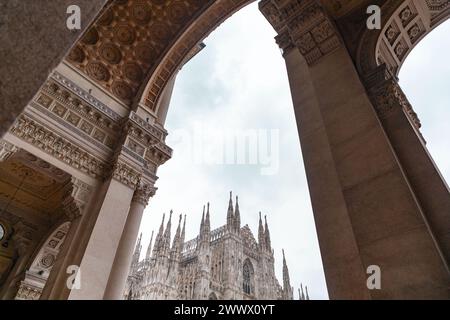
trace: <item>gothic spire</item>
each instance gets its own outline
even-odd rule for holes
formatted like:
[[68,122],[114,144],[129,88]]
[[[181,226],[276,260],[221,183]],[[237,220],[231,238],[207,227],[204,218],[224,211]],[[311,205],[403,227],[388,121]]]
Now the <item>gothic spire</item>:
[[298,290],[299,300],[302,300],[301,291],[299,287]]
[[303,290],[303,286],[301,283],[301,300],[305,300],[305,295]]
[[261,212],[259,212],[259,220],[258,237],[258,242],[261,248],[265,248],[265,234],[263,225],[262,221]]
[[182,216],[180,213],[178,226],[173,240],[172,246],[172,250],[177,250],[178,248],[178,244],[180,240],[181,232],[181,228]]
[[182,230],[180,238],[180,254],[183,250],[183,246],[185,241],[185,234],[186,222],[186,218],[187,218],[185,214],[184,219],[184,221]]
[[142,237],[142,232],[141,232],[136,245],[135,249],[135,253],[137,256],[138,261],[139,259],[142,247],[141,243]]
[[169,250],[170,248],[171,230],[171,222],[173,211],[171,209],[168,222],[166,228],[165,233],[164,231],[163,244],[164,250]]
[[142,232],[138,239],[137,243],[135,247],[134,253],[132,258],[131,269],[134,270],[135,270],[139,262],[140,254],[142,245],[141,247]]
[[241,223],[240,211],[239,210],[238,196],[236,196],[235,214],[235,227],[237,232],[239,232]]
[[308,292],[308,288],[309,287],[305,286],[306,294],[306,300],[310,300]]
[[162,240],[164,229],[165,214],[163,214],[162,220],[158,233],[156,237],[152,255],[155,256],[156,254],[160,249],[162,245]]
[[233,207],[232,197],[232,193],[230,190],[230,196],[228,208],[227,213],[227,227],[230,229],[232,227],[234,218]]
[[201,223],[200,230],[200,234],[204,233],[203,232],[205,220],[205,206],[203,206],[203,210]]
[[205,232],[208,233],[210,232],[210,205],[208,201],[207,206],[207,211],[205,221]]
[[268,250],[272,249],[271,248],[271,242],[269,229],[267,221],[267,216],[265,216],[265,243]]
[[146,260],[149,260],[151,258],[152,246],[153,239],[154,233],[154,231],[152,231],[151,238],[149,244],[147,248],[146,255]]
[[291,291],[292,291],[290,283],[290,279],[289,272],[286,261],[284,249],[282,250],[283,256],[283,290],[285,291],[286,297],[287,298],[289,298]]

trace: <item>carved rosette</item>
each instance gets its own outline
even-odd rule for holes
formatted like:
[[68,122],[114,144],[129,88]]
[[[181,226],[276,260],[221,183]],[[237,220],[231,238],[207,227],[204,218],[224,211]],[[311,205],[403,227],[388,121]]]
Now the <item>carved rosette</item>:
[[147,206],[150,198],[154,196],[156,192],[157,188],[148,184],[144,184],[137,187],[134,193],[132,201],[137,202],[145,206]]
[[326,11],[317,0],[308,0],[300,1],[288,0],[284,1],[270,0],[263,0],[260,4],[260,10],[278,33],[276,40],[277,43],[283,51],[283,56],[296,47],[305,58],[309,65],[315,64],[324,56],[332,52],[341,46],[341,40],[333,21],[328,15]]
[[140,180],[141,174],[135,170],[135,169],[124,163],[119,160],[118,160],[113,169],[112,177],[116,180],[134,189],[135,189],[138,184]]

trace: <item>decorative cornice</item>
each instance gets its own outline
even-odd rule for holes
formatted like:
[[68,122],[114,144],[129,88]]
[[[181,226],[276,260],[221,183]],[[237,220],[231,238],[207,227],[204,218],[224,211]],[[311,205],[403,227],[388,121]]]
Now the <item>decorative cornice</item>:
[[10,130],[10,132],[19,138],[27,142],[60,160],[73,167],[97,179],[104,177],[106,168],[109,166],[83,150],[63,137],[56,134],[42,125],[23,114],[15,123]]
[[120,121],[122,117],[111,109],[109,107],[93,96],[88,92],[77,85],[72,81],[63,76],[59,72],[55,71],[51,76],[51,78],[82,99],[91,106],[92,106],[98,111],[109,117],[114,122]]
[[134,189],[138,186],[140,180],[141,174],[136,170],[130,166],[120,160],[118,160],[114,166],[112,174],[112,178]]
[[128,137],[125,144],[127,148],[144,159],[150,161],[157,166],[161,165],[167,161],[172,157],[173,150],[165,144],[165,140],[167,133],[156,126],[154,126],[146,122],[135,113],[131,112],[129,121],[125,125],[125,131]]

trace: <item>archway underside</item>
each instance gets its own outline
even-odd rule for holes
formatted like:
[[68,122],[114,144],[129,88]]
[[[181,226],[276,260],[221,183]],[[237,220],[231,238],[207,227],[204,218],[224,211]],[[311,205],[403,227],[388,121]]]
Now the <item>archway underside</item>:
[[[193,0],[185,1],[174,0],[146,1],[117,0],[110,3],[66,58],[73,67],[121,102],[122,107],[135,110],[140,105],[156,116],[158,102],[166,85],[182,65],[191,57],[196,46],[224,21],[230,16],[244,6],[255,0],[211,1],[202,2]],[[349,0],[322,1],[333,17],[338,18],[351,12],[361,5],[361,1]]]

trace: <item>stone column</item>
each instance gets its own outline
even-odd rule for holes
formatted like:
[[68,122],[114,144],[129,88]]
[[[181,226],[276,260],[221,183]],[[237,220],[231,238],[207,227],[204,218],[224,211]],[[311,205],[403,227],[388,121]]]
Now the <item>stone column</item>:
[[[316,0],[294,1],[263,0],[260,4],[260,9],[278,33],[277,41],[282,49],[286,63],[317,231],[330,299],[448,299],[450,279],[448,269],[427,222],[422,208],[382,126],[339,33],[324,8]],[[370,290],[367,286],[368,266],[380,266],[381,274],[381,290]]]
[[365,77],[365,84],[377,113],[408,179],[422,209],[426,219],[442,253],[447,265],[450,265],[450,194],[448,186],[435,164],[426,147],[425,141],[420,131],[421,123],[394,76],[390,74],[385,65],[383,65]]
[[80,244],[76,240],[76,236],[79,231],[80,224],[87,207],[89,200],[94,198],[90,196],[94,189],[89,185],[73,177],[66,187],[66,194],[63,200],[62,207],[64,214],[63,220],[70,221],[70,227],[54,263],[40,298],[41,300],[56,299],[66,299],[68,293],[68,289],[66,283],[68,275],[67,268],[70,265],[75,265],[73,253],[73,248]]
[[138,187],[134,193],[128,215],[116,253],[108,281],[104,296],[103,298],[109,300],[118,300],[123,299],[124,289],[126,284],[126,280],[129,273],[132,257],[138,234],[142,217],[144,210],[147,205],[149,200],[155,193],[155,188],[147,183]]
[[98,300],[103,298],[116,253],[126,221],[134,191],[139,179],[139,174],[132,168],[118,159],[113,171],[112,178],[105,184],[106,191],[103,197],[95,201],[93,210],[97,213],[96,218],[92,217],[94,225],[90,234],[83,240],[87,242],[85,249],[79,248],[80,261],[79,266],[81,273],[81,287],[75,290],[71,290],[68,298],[76,300],[81,299],[94,300]]

